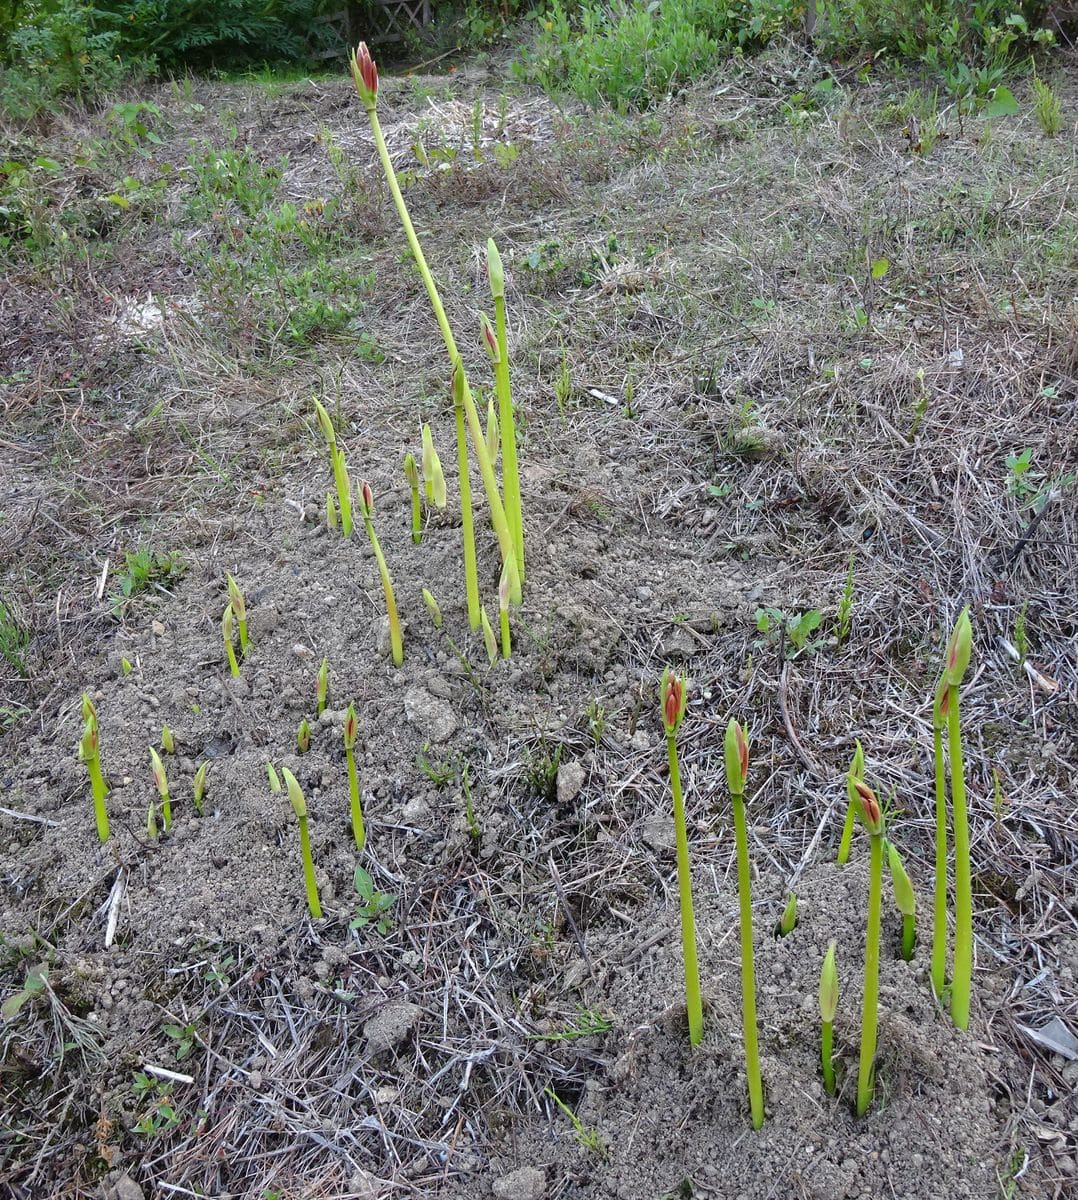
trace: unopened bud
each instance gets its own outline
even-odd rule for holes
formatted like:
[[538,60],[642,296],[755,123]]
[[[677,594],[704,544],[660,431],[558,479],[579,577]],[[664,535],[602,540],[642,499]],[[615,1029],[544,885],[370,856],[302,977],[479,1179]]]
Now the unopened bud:
[[359,47],[350,54],[350,66],[352,75],[358,95],[366,108],[371,111],[377,104],[378,86],[378,69],[365,42],[360,42]]
[[862,779],[854,780],[854,787],[860,807],[862,819],[869,833],[875,837],[883,833],[883,820],[880,806],[873,790]]
[[661,682],[661,714],[665,731],[668,736],[675,734],[684,716],[687,701],[685,679],[667,666],[664,670]]
[[731,795],[740,797],[744,795],[749,762],[749,748],[747,736],[737,720],[732,717],[727,726],[724,744],[725,765],[728,785]]
[[944,673],[948,687],[960,686],[970,661],[972,648],[972,629],[967,605],[959,615],[949,639],[946,655]]
[[913,886],[908,874],[905,869],[901,855],[892,843],[888,840],[887,845],[888,863],[892,881],[896,905],[903,916],[910,917],[915,916],[916,902]]
[[485,313],[480,313],[482,335],[485,347],[492,363],[496,365],[502,360],[496,334],[494,328]]
[[504,297],[504,272],[501,257],[493,238],[489,238],[486,245],[487,267],[491,293],[492,297],[496,299]]
[[289,800],[298,819],[302,820],[307,817],[307,810],[304,796],[302,790],[295,777],[288,768],[282,767],[282,772]]
[[819,991],[819,1004],[822,1021],[827,1024],[833,1023],[837,1010],[839,998],[839,985],[836,962],[836,941],[831,941],[822,966]]
[[422,597],[425,605],[431,616],[434,626],[439,629],[442,627],[443,619],[439,604],[433,594],[428,589],[422,588]]
[[405,456],[403,466],[405,476],[410,488],[414,491],[418,490],[419,484],[419,471],[413,454],[409,451]]
[[343,741],[346,749],[353,749],[355,744],[358,732],[358,718],[353,704],[349,704],[343,725]]

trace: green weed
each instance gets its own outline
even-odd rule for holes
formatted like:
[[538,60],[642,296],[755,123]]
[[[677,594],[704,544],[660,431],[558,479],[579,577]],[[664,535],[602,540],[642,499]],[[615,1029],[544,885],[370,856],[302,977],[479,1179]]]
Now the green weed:
[[787,656],[793,658],[804,652],[810,653],[822,646],[822,639],[808,640],[821,624],[822,616],[818,609],[809,610],[803,613],[786,615],[782,610],[770,607],[757,609],[755,617],[757,630],[765,635],[768,641],[778,646],[788,642]]
[[1052,87],[1041,79],[1035,76],[1032,83],[1034,96],[1034,113],[1045,136],[1054,137],[1059,133],[1062,127],[1062,105],[1059,97]]
[[854,575],[854,557],[852,553],[849,558],[847,573],[843,593],[839,601],[836,624],[836,633],[839,644],[843,644],[848,638],[851,630],[855,580]]
[[575,1112],[563,1101],[556,1094],[552,1088],[548,1087],[543,1090],[570,1121],[575,1132],[576,1139],[580,1145],[602,1157],[606,1157],[606,1150],[598,1132],[593,1128],[586,1128]]
[[112,614],[116,618],[122,617],[132,599],[140,593],[153,588],[167,594],[166,584],[172,583],[184,573],[185,565],[177,554],[146,549],[126,552],[124,569],[117,576],[120,589],[119,593],[109,596]]
[[359,902],[354,916],[348,925],[350,929],[357,930],[372,925],[379,934],[386,935],[394,928],[392,909],[398,898],[396,894],[383,892],[377,889],[371,876],[362,866],[356,866],[354,874],[354,885]]
[[19,676],[25,678],[28,674],[25,653],[30,641],[30,634],[23,626],[9,605],[0,598],[0,655]]

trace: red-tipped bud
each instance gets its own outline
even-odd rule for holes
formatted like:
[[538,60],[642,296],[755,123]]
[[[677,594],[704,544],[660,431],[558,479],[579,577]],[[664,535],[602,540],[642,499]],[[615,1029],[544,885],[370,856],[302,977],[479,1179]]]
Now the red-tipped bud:
[[732,718],[727,727],[724,746],[726,772],[729,790],[733,796],[743,796],[749,763],[749,748],[747,736],[744,730],[736,720]]
[[495,330],[486,314],[480,314],[482,334],[485,347],[492,363],[496,365],[502,360]]
[[376,107],[378,90],[378,70],[366,43],[362,41],[356,50],[351,53],[350,62],[351,71],[357,92],[364,105],[370,109]]
[[869,833],[873,835],[883,834],[883,820],[881,810],[877,799],[872,789],[862,780],[854,780],[853,786],[859,802],[862,819]]
[[358,732],[358,719],[353,704],[350,704],[346,714],[343,726],[343,739],[346,750],[354,747]]
[[665,732],[669,735],[675,734],[684,716],[687,701],[685,679],[667,667],[663,674],[661,684],[661,710]]
[[364,517],[369,517],[373,514],[374,504],[373,492],[368,482],[365,480],[360,483],[358,496],[360,504],[361,512]]
[[972,648],[972,631],[968,606],[959,614],[948,643],[944,671],[944,676],[948,686],[960,686],[970,661]]

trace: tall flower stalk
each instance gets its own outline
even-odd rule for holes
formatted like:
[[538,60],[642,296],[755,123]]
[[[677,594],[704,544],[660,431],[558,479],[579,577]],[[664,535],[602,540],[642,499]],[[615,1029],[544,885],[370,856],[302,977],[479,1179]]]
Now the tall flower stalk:
[[951,1015],[956,1025],[963,1030],[968,1029],[971,997],[973,947],[972,920],[972,889],[968,819],[959,705],[959,690],[970,661],[972,649],[972,631],[968,607],[962,610],[950,637],[943,676],[947,691],[941,703],[947,722],[955,855],[955,930],[953,974],[951,988]]
[[759,1130],[764,1120],[763,1090],[759,1059],[755,993],[754,956],[751,905],[751,880],[748,854],[744,791],[749,761],[749,748],[747,736],[738,722],[731,718],[725,736],[725,768],[733,808],[738,876],[742,971],[742,1002],[744,1038],[750,1107],[753,1127]]
[[109,826],[106,808],[106,797],[108,790],[101,767],[99,753],[99,732],[96,708],[88,695],[84,694],[82,700],[82,712],[84,720],[83,732],[79,746],[79,756],[86,766],[90,779],[97,831],[100,842],[107,842],[109,835]]
[[880,935],[884,832],[884,819],[875,794],[862,779],[855,782],[861,818],[869,835],[870,848],[869,895],[866,940],[861,1040],[857,1091],[856,1112],[859,1117],[864,1115],[872,1101],[874,1088],[874,1068],[877,1040]]
[[362,481],[359,491],[360,512],[376,559],[383,590],[389,624],[392,658],[395,665],[400,666],[403,661],[403,647],[402,630],[391,577],[374,528],[373,519],[374,500],[372,490],[368,482]]
[[491,237],[486,246],[488,276],[495,309],[495,342],[496,356],[492,353],[496,390],[499,402],[506,518],[512,535],[519,577],[522,585],[525,577],[522,513],[514,417],[511,395],[503,264],[495,242]]
[[353,525],[351,498],[351,487],[342,451],[338,447],[333,423],[327,411],[318,399],[314,397],[313,401],[320,426],[328,444],[338,501],[342,534],[346,539],[351,536]]
[[301,788],[291,771],[287,768],[281,768],[289,800],[296,815],[299,831],[304,878],[308,904],[311,916],[316,919],[321,918],[323,914],[320,904],[309,838],[307,809],[304,796]]
[[361,796],[354,754],[354,749],[358,731],[358,722],[354,704],[349,704],[343,727],[343,740],[346,758],[349,789],[352,827],[357,850],[362,851],[365,846],[366,837],[364,820],[362,810]]
[[945,679],[942,678],[934,696],[932,717],[933,737],[935,820],[935,867],[932,953],[931,958],[931,978],[935,996],[942,1001],[945,993],[948,943],[947,895],[948,830],[946,772],[943,744],[944,710],[947,694]]
[[461,374],[460,384],[468,425],[487,496],[493,529],[498,540],[503,561],[513,544],[492,464],[486,450],[484,435],[476,407],[466,380],[457,347],[439,294],[411,220],[397,180],[377,114],[378,86],[378,70],[365,42],[360,44],[350,57],[351,71],[358,95],[368,115],[376,147],[396,209],[436,318],[451,363]]
[[663,673],[661,685],[661,713],[667,744],[674,817],[683,956],[685,969],[686,1003],[691,1047],[697,1046],[703,1038],[703,1016],[698,964],[686,822],[675,736],[684,717],[687,701],[686,680],[668,668]]
[[833,1023],[837,1010],[839,995],[839,987],[836,962],[836,942],[831,941],[822,966],[819,993],[819,1003],[821,1018],[821,1046],[822,1072],[825,1089],[830,1096],[835,1094],[835,1077],[833,1057]]
[[864,767],[864,755],[859,739],[855,744],[855,753],[847,777],[847,792],[848,802],[839,849],[836,860],[838,865],[845,865],[848,860],[851,848],[855,814],[858,808],[858,803],[853,781],[863,777]]

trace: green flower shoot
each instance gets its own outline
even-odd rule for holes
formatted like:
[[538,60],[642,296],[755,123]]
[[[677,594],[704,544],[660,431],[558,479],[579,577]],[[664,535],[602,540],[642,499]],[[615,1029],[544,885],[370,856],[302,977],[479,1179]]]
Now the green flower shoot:
[[847,794],[848,802],[838,854],[836,860],[838,865],[844,865],[848,860],[851,848],[855,814],[859,810],[854,782],[864,776],[864,752],[858,739],[855,744],[855,754],[847,775]]
[[203,813],[204,799],[206,788],[209,763],[205,760],[198,768],[193,779],[193,800],[195,811],[200,817]]
[[968,818],[960,721],[959,690],[970,661],[972,650],[972,632],[968,606],[959,615],[949,641],[943,676],[947,690],[941,706],[947,725],[955,856],[955,933],[953,974],[951,988],[951,1015],[956,1025],[963,1030],[968,1029],[971,997],[973,946],[972,919],[972,888]]
[[375,556],[383,589],[389,624],[392,658],[395,665],[400,666],[403,661],[403,648],[402,631],[391,577],[373,525],[373,515],[374,501],[372,489],[367,481],[363,481],[360,486],[359,493],[360,510],[368,537]]
[[156,749],[152,745],[149,749],[151,761],[153,779],[161,801],[163,824],[165,832],[168,832],[172,824],[170,800],[167,777],[162,761]]
[[97,831],[100,842],[107,842],[109,835],[109,826],[106,808],[106,797],[108,790],[101,768],[99,754],[99,733],[96,709],[88,695],[84,694],[82,704],[84,720],[83,732],[79,746],[79,757],[85,763],[90,779]]
[[358,731],[358,722],[354,704],[349,704],[343,727],[343,740],[346,757],[352,827],[357,850],[361,852],[365,846],[366,837],[359,784],[354,755],[354,749]]
[[298,822],[305,886],[310,915],[318,920],[322,915],[309,839],[307,810],[304,796],[299,784],[288,768],[281,768],[289,800],[293,808]]
[[337,444],[335,430],[331,419],[326,409],[317,398],[312,398],[320,426],[328,444],[339,509],[342,535],[347,539],[351,536],[353,525],[351,499],[351,487],[343,455]]
[[835,1094],[835,1078],[833,1058],[833,1023],[837,1010],[839,995],[839,986],[835,956],[836,946],[835,941],[831,941],[822,966],[819,990],[819,1003],[821,1018],[821,1045],[822,1071],[825,1090],[830,1096]]
[[484,337],[487,341],[494,368],[496,390],[499,403],[506,516],[512,537],[519,577],[522,585],[525,573],[522,515],[514,416],[511,393],[503,264],[495,242],[491,237],[486,246],[488,277],[495,308],[495,341],[491,350],[488,333],[489,321],[484,323]]
[[915,942],[916,900],[912,884],[899,851],[889,839],[886,843],[887,860],[896,904],[902,916],[902,959],[909,962],[912,958]]
[[225,608],[222,618],[221,628],[225,651],[232,677],[239,677],[240,671],[233,646],[234,628],[234,615],[231,602]]
[[414,544],[419,544],[422,539],[422,512],[419,486],[420,482],[419,471],[413,454],[409,451],[405,456],[403,466],[405,477],[410,490],[411,500],[411,528],[412,540]]
[[871,1104],[874,1090],[874,1069],[877,1041],[880,937],[884,830],[884,819],[875,794],[863,780],[857,780],[855,784],[861,818],[869,835],[870,846],[869,900],[867,924],[861,1038],[856,1107],[857,1116],[863,1116]]
[[233,610],[239,638],[240,656],[246,657],[249,643],[248,626],[244,593],[230,573],[227,577],[227,586],[230,604]]

